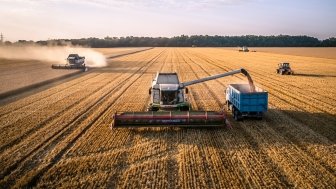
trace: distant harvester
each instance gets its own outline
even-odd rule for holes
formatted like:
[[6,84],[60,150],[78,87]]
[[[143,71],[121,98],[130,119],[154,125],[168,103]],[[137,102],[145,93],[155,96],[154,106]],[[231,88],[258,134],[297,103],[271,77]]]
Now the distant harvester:
[[244,46],[240,48],[239,51],[240,52],[249,52],[249,50],[247,46]]

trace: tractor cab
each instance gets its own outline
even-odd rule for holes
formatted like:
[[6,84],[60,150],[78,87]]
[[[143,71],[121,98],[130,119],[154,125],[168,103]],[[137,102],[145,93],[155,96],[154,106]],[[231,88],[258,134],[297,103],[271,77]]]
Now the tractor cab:
[[290,64],[288,63],[280,63],[279,66],[279,68],[290,68]]
[[294,73],[290,66],[291,65],[287,62],[282,62],[284,63],[280,63],[279,62],[278,67],[276,71],[276,73],[283,75],[285,74],[286,75],[292,75]]

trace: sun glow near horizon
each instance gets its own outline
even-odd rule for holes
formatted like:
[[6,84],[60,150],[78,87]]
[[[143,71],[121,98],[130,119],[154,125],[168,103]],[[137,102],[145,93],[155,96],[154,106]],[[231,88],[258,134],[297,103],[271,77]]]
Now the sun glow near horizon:
[[336,12],[336,2],[331,0],[319,1],[315,0],[301,1],[251,0],[190,0],[181,2],[176,0],[162,0],[158,1],[144,0],[137,1],[129,0],[124,1],[118,0],[98,0],[92,1],[86,0],[82,1],[76,0],[42,1],[2,0],[0,10],[0,17],[4,19],[0,23],[0,30],[5,36],[5,40],[15,41],[20,39],[31,40],[45,40],[51,38],[70,38],[120,36],[137,36],[170,37],[184,34],[189,35],[274,35],[282,34],[297,35],[307,35],[323,39],[336,36]]

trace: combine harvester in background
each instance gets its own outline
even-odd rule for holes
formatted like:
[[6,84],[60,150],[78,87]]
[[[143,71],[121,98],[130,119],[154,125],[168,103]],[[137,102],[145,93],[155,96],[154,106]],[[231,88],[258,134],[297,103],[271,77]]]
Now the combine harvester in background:
[[187,99],[188,90],[187,86],[236,74],[243,73],[249,79],[249,89],[251,93],[255,93],[255,87],[251,78],[247,71],[244,68],[232,71],[187,82],[181,83],[176,73],[158,73],[152,83],[152,87],[148,90],[151,96],[151,100],[147,112],[131,112],[115,113],[113,116],[113,121],[111,125],[112,128],[129,127],[156,127],[167,126],[190,127],[217,127],[230,126],[226,117],[225,111],[218,112],[214,111],[191,111],[191,106]]
[[67,62],[66,64],[52,64],[52,68],[55,69],[81,69],[85,72],[89,70],[88,69],[85,65],[85,58],[84,56],[82,57],[77,54],[69,54],[67,60],[66,58]]
[[240,48],[239,51],[240,52],[249,52],[249,50],[247,46],[244,46]]

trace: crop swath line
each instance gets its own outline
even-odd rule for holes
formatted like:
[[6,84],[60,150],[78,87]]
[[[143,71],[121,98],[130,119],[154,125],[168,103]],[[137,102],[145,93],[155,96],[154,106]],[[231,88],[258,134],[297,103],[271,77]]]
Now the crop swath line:
[[[309,102],[312,100],[316,101],[318,103],[324,103],[325,106],[329,106],[331,110],[334,106],[328,102],[324,101],[324,99],[323,98],[319,99],[315,99],[317,98],[311,96],[307,96],[306,93],[302,93],[302,88],[300,88],[297,86],[290,83],[286,83],[286,85],[283,84],[283,81],[280,80],[275,78],[276,77],[267,76],[266,74],[266,78],[267,77],[277,82],[277,86],[281,86],[283,89],[287,89],[289,85],[290,86],[296,89],[296,93],[300,94],[300,98],[298,98],[294,97],[295,98],[298,100],[301,98],[305,98],[308,100],[303,102]],[[193,55],[198,57],[209,63],[214,65],[215,66],[220,67],[224,65],[221,64],[219,65],[215,63],[215,62],[205,55],[204,54],[202,58],[202,55],[197,54],[193,54]],[[259,73],[252,70],[249,72],[252,73],[259,75],[261,80],[267,81],[269,80],[264,79],[265,75],[263,75]],[[309,93],[313,93],[316,95],[321,96],[321,94],[319,94],[313,91],[309,91]],[[258,70],[262,72],[264,71],[255,67],[254,70]],[[329,97],[323,97],[328,99],[334,101],[334,99],[330,99]],[[324,110],[318,107],[317,107],[320,111],[324,111]],[[227,66],[225,66],[226,68],[231,69]],[[238,58],[237,58],[237,60],[242,60]],[[223,62],[224,61],[218,60],[221,62]]]
[[[121,99],[120,102],[118,97],[118,102],[116,102],[114,103],[114,107],[113,109],[111,108],[102,114],[102,119],[101,119],[94,123],[94,125],[99,125],[104,123],[104,118],[108,116],[111,116],[114,111],[114,108],[116,108],[119,106],[123,107],[123,98],[119,98]],[[121,170],[127,170],[129,167],[130,163],[124,163],[123,165],[118,168],[118,172],[124,172]],[[132,92],[134,93],[124,93],[125,96],[122,96],[127,99],[132,99],[132,96],[137,92]],[[168,56],[167,54],[164,59],[163,64],[158,64],[160,65],[160,69],[159,69],[161,72],[166,64],[166,60]],[[131,143],[129,143],[133,140],[127,140],[130,141],[126,144],[126,148],[124,145],[122,148],[128,149],[131,147]],[[154,63],[158,62],[161,63],[157,59],[152,65],[147,68],[148,69],[153,69],[153,67]],[[111,177],[115,178],[113,179],[116,180],[121,176],[119,175],[112,175]],[[134,165],[134,163],[138,164],[142,162],[143,163],[147,161],[143,160],[140,162],[137,161],[131,164]],[[135,82],[134,80],[134,84],[136,84],[142,81],[140,77],[139,80],[140,81]],[[148,70],[146,70],[143,74],[149,73],[148,72]],[[147,91],[146,88],[142,88],[141,90],[143,90]],[[116,149],[118,150],[120,149],[115,147],[112,149]],[[94,152],[93,154],[97,153],[98,152]],[[128,90],[130,90],[131,86],[130,87]],[[72,146],[68,148],[70,149]],[[85,132],[88,133],[89,131]],[[83,138],[84,136],[80,137]],[[90,127],[93,128],[95,127]]]
[[[248,144],[252,150],[254,150],[257,154],[257,152],[259,153],[258,156],[268,157],[266,153],[264,151],[260,151],[256,144],[253,140],[245,140],[246,144]],[[280,170],[279,167],[275,164],[274,163],[270,158],[266,158],[265,161],[269,163],[269,166],[273,167],[274,169],[279,171]],[[211,74],[200,64],[193,60],[189,57],[188,57],[190,60],[191,61],[197,65],[206,73],[210,76]],[[244,138],[253,138],[250,136],[245,134],[248,134],[245,132],[241,133],[246,137]],[[223,87],[227,86],[221,82],[217,80],[216,80],[218,84],[222,85]],[[282,182],[285,183],[289,183],[283,178],[282,177]],[[212,93],[212,97],[213,96],[216,94]],[[238,130],[242,130],[238,127],[237,128]],[[209,86],[208,88],[210,89]]]
[[[135,166],[140,165],[142,164],[150,161],[149,158],[156,157],[161,155],[166,152],[161,152],[161,153],[153,154],[150,156],[145,156],[147,157],[139,160],[133,161],[131,163],[127,162],[123,163],[123,164],[118,170],[118,172],[127,172],[127,171],[130,167],[130,165]],[[160,65],[160,73],[163,69],[165,65],[166,67],[166,61],[168,57],[168,55],[166,55],[164,61],[163,60],[163,64]],[[116,180],[123,175],[114,175],[114,179]],[[134,147],[131,147],[131,143],[129,143],[127,149],[128,150],[130,149],[128,148],[134,149]],[[111,115],[111,112],[109,111],[105,114],[107,115]],[[147,105],[145,103],[144,110]],[[128,152],[129,154],[129,151],[125,152],[127,153]]]
[[[32,73],[32,71],[39,70],[41,70],[41,65],[45,65],[42,63],[33,63],[35,64],[20,65],[19,70],[15,70],[14,72],[14,70],[8,73],[4,72],[0,72],[0,77],[16,74],[25,73]],[[3,70],[9,71],[7,70],[11,68],[7,66],[6,65],[6,69],[0,69],[0,71]],[[17,63],[16,63],[12,66],[10,67],[17,68]],[[24,69],[23,68],[23,67],[29,67]],[[28,69],[29,68],[31,69]]]
[[[206,61],[206,62],[226,71],[230,70],[231,69],[226,66],[220,65],[219,65],[215,63],[213,63],[204,59],[205,58],[200,58],[202,59]],[[268,84],[267,83],[266,79],[265,82],[266,80],[266,84],[262,84],[266,86],[267,86],[272,89],[283,95],[287,96],[289,95],[279,90],[275,89],[272,85]],[[302,108],[294,104],[287,101],[288,103],[294,107],[299,108],[297,109],[302,109]],[[304,104],[305,104],[310,101],[304,101],[297,98],[294,98],[297,100]],[[280,99],[285,100],[282,98],[278,95],[272,93],[272,95],[273,95]],[[327,112],[319,108],[316,108],[323,112],[329,114],[329,112]],[[321,121],[324,122],[324,120],[322,120],[315,118],[314,120],[321,122]],[[330,117],[331,121],[332,121],[336,120],[332,117]],[[311,105],[309,106],[312,106],[314,108],[316,107]],[[195,56],[197,56],[196,54]]]
[[[325,168],[330,171],[331,170],[329,166],[323,166]],[[301,149],[302,151],[307,151],[305,149]],[[313,155],[312,153],[309,153],[310,155]],[[273,162],[270,160],[270,162]],[[205,69],[203,69],[205,71]],[[251,145],[253,147],[253,145]],[[320,158],[319,160],[321,160]],[[246,135],[246,132],[245,132]],[[251,136],[250,136],[251,139]],[[246,137],[246,136],[245,136]],[[288,136],[287,136],[288,137]],[[287,138],[288,139],[288,138]],[[253,140],[252,140],[253,141]],[[316,157],[315,157],[316,158]]]
[[[334,98],[330,98],[330,97],[323,95],[325,94],[318,93],[314,91],[309,91],[309,93],[313,93],[313,94],[318,96],[322,96],[324,97],[319,100],[320,101],[321,101],[325,103],[329,103],[326,101],[324,101],[324,99],[328,99],[328,101],[331,101],[336,102]],[[296,89],[298,90],[296,91],[300,91],[303,89],[291,83],[287,83],[287,85],[292,87]],[[282,81],[278,79],[277,78],[276,76],[275,78],[271,78],[273,79],[280,83],[282,83]],[[315,87],[314,85],[310,85],[310,88],[314,88]],[[235,59],[239,60],[243,60],[238,57]],[[262,69],[261,71],[263,71]]]
[[[19,123],[16,123],[28,118],[32,116],[30,115],[40,111],[44,111],[52,104],[58,104],[77,93],[81,92],[81,89],[77,88],[78,89],[72,90],[69,86],[69,92],[52,98],[49,102],[48,99],[44,98],[38,101],[42,101],[43,100],[48,102],[41,102],[39,103],[43,105],[42,106],[38,106],[39,104],[32,103],[30,107],[24,107],[29,110],[25,110],[17,111],[10,112],[9,116],[8,113],[6,117],[2,117],[2,119],[6,119],[15,117],[16,118],[10,120],[11,122],[7,124],[2,125],[0,128],[4,128],[16,126]],[[101,81],[108,81],[108,78],[101,77],[104,79]],[[82,87],[87,87],[91,83],[87,83]],[[79,100],[83,100],[86,96],[84,96],[84,97]],[[69,107],[71,107],[71,103],[70,102]],[[100,90],[98,89],[93,92]],[[20,114],[19,116],[16,115]],[[25,108],[20,108],[23,109]],[[57,113],[56,111],[55,114]],[[22,114],[19,113],[24,113]]]
[[[110,122],[111,116],[116,108],[120,111],[125,111],[129,110],[129,108],[135,108],[138,110],[144,110],[147,106],[148,105],[146,100],[140,101],[140,103],[135,99],[133,98],[138,94],[142,94],[142,93],[147,96],[148,96],[146,92],[147,92],[146,87],[140,87],[139,83],[144,83],[143,78],[148,78],[149,76],[148,75],[142,77],[142,79],[137,81],[134,86],[129,89],[130,90],[134,92],[132,93],[127,93],[122,96],[119,101],[112,105],[111,107],[111,111],[108,111],[103,117],[96,125],[102,124],[106,124],[106,121]],[[97,137],[96,133],[100,131],[97,131],[97,127],[92,127],[93,129],[88,131],[86,135],[82,137],[87,138]],[[75,146],[76,149],[72,149],[74,153],[78,148],[82,148],[81,152],[83,152],[83,148],[84,148],[84,155],[87,151],[85,150],[86,148],[86,144],[82,145],[78,145],[81,144],[86,143],[89,141],[77,141],[76,144],[79,144]],[[125,107],[123,101],[129,99],[129,103],[134,104],[132,103],[139,104],[139,105],[135,107],[129,106]],[[151,66],[146,72],[145,74],[152,73],[152,71],[150,71],[156,69],[157,71],[156,66]],[[157,64],[163,67],[165,66],[165,61],[157,60]],[[118,143],[127,139],[127,137],[126,137],[121,140],[115,139],[118,140]],[[98,135],[101,137],[107,137],[105,134],[104,136]],[[108,149],[111,149],[111,147],[107,146]],[[121,130],[117,130],[114,132],[118,132]],[[108,140],[103,142],[108,143]],[[117,142],[113,142],[114,145]],[[99,152],[101,152],[101,149],[99,149]],[[135,109],[130,109],[132,111]],[[161,64],[162,61],[164,64]],[[106,116],[108,117],[106,120]],[[116,148],[115,146],[112,148]],[[165,60],[167,57],[166,55]],[[162,57],[164,56],[159,56]],[[131,100],[136,100],[134,101]]]
[[[312,158],[316,159],[318,158],[319,161],[323,160],[320,158],[322,157],[316,157],[311,151],[307,151],[308,149],[303,146],[305,145],[297,143],[299,144],[295,144],[299,146],[301,150],[311,155]],[[291,139],[291,141],[294,137],[295,139],[295,135],[293,135],[289,133],[287,133],[289,134],[284,136],[288,139]],[[328,170],[332,172],[331,170],[332,170],[330,166],[326,164],[323,164],[325,165],[321,165],[323,166]],[[288,104],[292,104],[294,107],[295,105],[287,101],[285,102]],[[283,123],[281,122],[277,122],[277,124]],[[279,97],[278,97],[280,100],[284,100]],[[300,142],[297,139],[294,141]],[[296,125],[297,127],[299,123],[297,123]],[[206,72],[206,71],[204,68],[203,70]],[[276,115],[280,117],[282,117],[278,115],[280,114]],[[200,66],[202,65],[197,64]],[[251,141],[253,141],[252,139]]]
[[[21,162],[22,162],[37,151],[44,146],[46,146],[46,143],[54,137],[59,133],[60,133],[64,130],[66,130],[68,126],[78,119],[78,118],[82,116],[82,114],[79,114],[79,115],[72,119],[69,123],[69,124],[64,125],[60,130],[53,135],[47,138],[42,142],[34,148],[28,153],[11,166],[7,167],[4,172],[1,176],[6,177],[4,176],[8,175],[18,167]],[[74,106],[78,103],[75,103],[71,106]],[[64,111],[72,111],[70,110],[64,109],[66,110]],[[33,132],[34,131],[29,132],[32,134]],[[43,127],[41,125],[41,128],[37,128],[40,129]],[[95,104],[91,105],[94,106]],[[115,88],[111,89],[114,90],[114,89]],[[86,112],[88,111],[87,109]],[[27,137],[29,137],[28,135]]]
[[[97,88],[97,89],[88,94],[84,96],[83,96],[76,101],[75,101],[64,108],[60,111],[53,113],[53,115],[42,121],[36,125],[26,131],[20,135],[15,139],[8,143],[0,146],[0,152],[1,152],[7,148],[12,146],[27,138],[32,134],[37,132],[42,128],[44,127],[53,120],[57,119],[63,116],[67,111],[71,111],[73,107],[75,107],[78,103],[84,99],[85,99],[103,89],[99,88]],[[113,80],[109,81],[107,85],[111,84],[112,83],[116,80],[122,76],[122,75],[123,74],[119,75],[115,78]],[[16,122],[6,126],[7,127],[13,127],[17,126]],[[54,102],[54,104],[57,104],[59,102],[63,100],[64,99],[60,99],[59,101]],[[105,78],[105,80],[108,80],[108,78]],[[28,117],[29,117],[29,115],[25,116]],[[24,119],[25,117],[24,118],[21,119]]]
[[[92,76],[88,78],[80,77],[77,81],[79,82],[77,82],[69,81],[74,83],[69,85],[70,86],[65,87],[60,90],[57,90],[55,93],[51,92],[45,96],[44,96],[39,99],[35,100],[23,105],[13,109],[8,108],[0,113],[0,117],[4,117],[3,116],[18,110],[21,109],[22,109],[30,105],[37,104],[42,100],[48,98],[48,97],[57,96],[57,95],[63,93],[66,89],[67,91],[68,89],[79,84],[77,83],[83,81],[81,80],[87,79],[85,80],[91,79],[95,77],[97,77],[102,74],[98,74],[96,75],[92,75]],[[68,81],[67,83],[69,83]]]
[[[6,175],[10,174],[11,170],[17,169],[15,168],[18,167],[19,163],[26,159],[30,156],[36,151],[43,146],[47,142],[43,142],[35,148],[28,154],[26,155],[17,162],[12,166],[11,166],[6,170],[4,175]],[[54,135],[50,137],[46,140],[44,141],[48,141],[52,139],[50,138],[54,138],[52,137],[58,134],[57,133],[60,133],[64,130],[67,129],[68,125],[69,125],[75,120],[81,118],[79,117],[83,117],[84,113],[82,114],[81,114],[75,118],[68,124],[64,126],[63,127],[62,129],[55,134]],[[134,75],[138,72],[144,67],[149,64],[145,64],[145,65],[141,67],[134,73],[130,76],[128,78],[132,77]],[[124,79],[126,80],[117,86],[119,86],[127,81],[129,79]],[[91,106],[91,107],[98,103],[97,101],[96,103]],[[115,88],[110,91],[110,92],[116,89],[117,88]],[[86,110],[87,113],[90,110]],[[103,99],[103,97],[99,98],[102,99]],[[149,62],[151,62],[150,60]],[[109,94],[108,92],[107,94]]]
[[[223,109],[223,104],[219,98],[215,93],[211,87],[208,87],[210,86],[206,83],[202,83],[204,89],[205,88],[204,90],[208,91],[213,98],[214,98],[221,109]],[[198,80],[199,79],[201,78],[199,75],[194,69],[189,62],[185,60],[185,56],[186,57],[193,63],[195,63],[188,55],[184,54],[183,56],[182,54],[182,57],[184,61],[190,68],[190,70],[192,70]],[[205,73],[207,73],[203,68],[199,66]],[[217,79],[216,82],[218,82]],[[199,106],[199,105],[200,104],[196,105]]]
[[[304,186],[317,186],[313,184],[313,183],[322,178],[324,178],[321,184],[331,186],[333,173],[328,172],[328,169],[319,162],[314,161],[314,158],[310,157],[310,153],[306,153],[306,151],[301,149],[299,145],[294,144],[294,141],[290,138],[289,140],[286,136],[280,135],[277,131],[272,128],[265,122],[257,122],[260,124],[254,124],[252,127],[252,123],[243,128],[253,137],[255,142],[259,144],[261,149],[267,151],[269,157],[282,168],[285,173],[286,177],[293,182],[302,185],[302,182],[309,185]],[[283,119],[276,116],[273,116],[280,121]],[[310,174],[312,178],[307,177]]]
[[[40,166],[43,166],[43,168],[38,169],[34,175],[28,174],[26,176],[30,177],[28,183],[23,184],[28,187],[36,185],[39,178],[54,165],[56,164],[65,153],[68,149],[70,149],[77,139],[79,138],[105,113],[109,108],[123,93],[120,93],[113,102],[98,115],[80,131],[75,138],[74,138],[69,142],[67,142],[67,145],[62,149],[47,163]],[[68,128],[67,127],[74,127],[78,121],[79,121],[86,117],[89,112],[94,110],[95,107],[104,102],[103,100],[110,95],[114,95],[110,92],[98,99],[96,103],[92,106],[88,108],[86,112],[81,115],[77,117],[77,119],[66,127],[56,135],[60,135],[58,136],[50,137],[49,141],[54,138],[56,138],[52,141],[48,143],[54,143],[54,145],[53,146],[58,144],[58,140],[57,139],[64,137],[67,133],[71,132],[71,128],[66,129]],[[145,65],[140,68],[130,76],[125,81],[118,84],[118,86],[121,86],[125,84],[128,80],[134,76],[144,68],[147,70],[163,52],[163,50],[161,53],[150,60],[148,62],[150,63]],[[136,78],[137,81],[145,72],[144,70],[141,75],[140,73]],[[122,91],[124,92],[135,82],[133,81],[132,83],[123,90]],[[48,147],[48,145],[46,144],[44,148]],[[27,181],[25,178],[23,182]],[[49,148],[52,148],[50,144]],[[121,89],[119,88],[117,87],[117,89]],[[63,135],[62,133],[63,130]]]
[[[273,130],[280,133],[285,137],[289,139],[303,151],[308,154],[313,159],[317,162],[322,162],[320,165],[324,167],[326,169],[331,173],[336,174],[336,170],[333,166],[336,162],[334,161],[330,164],[324,158],[333,154],[332,150],[324,153],[325,155],[316,156],[316,153],[323,153],[320,151],[315,149],[315,153],[310,149],[307,148],[307,144],[306,143],[302,141],[302,138],[312,137],[310,142],[314,142],[319,139],[323,140],[319,137],[317,139],[313,130],[305,130],[301,129],[301,123],[297,120],[291,117],[289,117],[291,118],[285,121],[291,124],[290,126],[282,121],[279,121],[279,119],[270,119],[266,118],[268,122],[273,125],[272,126]],[[278,117],[289,116],[284,113],[281,113],[279,110],[273,109],[276,110],[269,114],[275,114],[275,115],[271,117]],[[326,139],[322,142],[327,146],[332,146],[334,142],[330,141],[326,136]],[[290,131],[284,132],[284,127],[285,127],[290,130],[296,130],[293,132],[288,132]],[[270,103],[271,106],[275,106],[274,105]]]
[[[64,108],[59,112],[54,113],[54,115],[46,119],[39,123],[38,124],[38,125],[30,129],[12,141],[0,147],[0,151],[2,151],[8,147],[13,145],[23,140],[24,139],[29,137],[30,135],[31,134],[36,132],[51,121],[62,116],[62,112],[63,113],[67,111],[71,111],[71,108],[77,105],[78,103],[76,102],[81,102],[82,100],[87,98],[93,94],[101,90],[101,89],[99,86],[98,88],[85,96],[84,96],[76,101],[75,101],[70,104],[65,108]],[[118,79],[123,75],[121,74],[119,75],[118,75],[112,80],[107,83],[111,83],[109,84],[113,83],[116,80]],[[17,122],[15,122],[8,126],[15,126],[15,123]],[[57,105],[57,102],[63,100],[61,99],[57,101],[53,103],[56,103]],[[86,83],[88,84],[83,87],[90,85],[90,83]],[[110,78],[106,77],[105,80],[107,80]],[[66,96],[72,96],[70,95],[72,94],[68,95]],[[142,64],[143,64],[143,62],[139,63]],[[39,109],[43,109],[45,108],[41,108]],[[81,89],[77,90],[80,91]],[[29,115],[25,116],[28,117]]]

